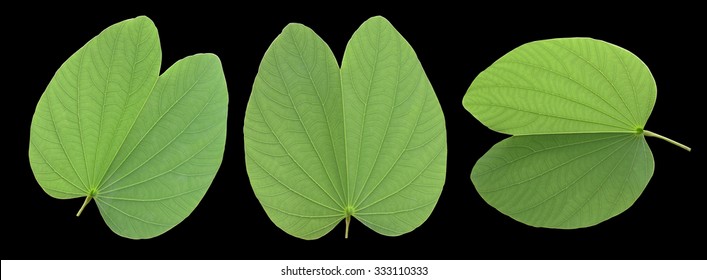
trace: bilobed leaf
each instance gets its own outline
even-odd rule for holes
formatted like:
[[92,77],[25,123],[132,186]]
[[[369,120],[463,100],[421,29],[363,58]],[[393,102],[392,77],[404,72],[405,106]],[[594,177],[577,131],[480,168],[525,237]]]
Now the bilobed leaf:
[[341,220],[346,220],[347,231],[352,216],[381,235],[396,236],[412,231],[427,219],[439,197],[444,182],[446,163],[446,133],[442,111],[431,86],[412,48],[387,20],[381,17],[373,17],[365,22],[355,33],[347,46],[340,70],[330,49],[311,29],[299,24],[289,24],[267,50],[255,81],[246,114],[244,130],[247,170],[255,193],[271,220],[288,234],[305,239],[317,239],[332,230]]
[[224,149],[228,97],[225,80],[219,59],[213,54],[201,54],[188,57],[177,62],[160,76],[161,51],[157,30],[149,18],[142,16],[115,24],[105,30],[82,47],[61,66],[40,99],[32,121],[29,156],[32,169],[39,184],[50,196],[63,199],[87,197],[79,213],[94,198],[105,221],[116,234],[133,239],[149,238],[162,234],[179,223],[191,213],[206,192],[220,165]]
[[573,229],[595,225],[623,212],[635,202],[647,185],[653,173],[654,165],[652,154],[644,136],[660,137],[689,150],[689,148],[643,129],[656,101],[656,84],[648,68],[641,60],[626,50],[605,42],[588,38],[566,38],[532,42],[517,48],[498,60],[475,79],[463,100],[463,106],[485,125],[494,130],[514,135],[491,148],[473,167],[471,178],[481,196],[491,205],[503,213],[525,224],[540,227]]

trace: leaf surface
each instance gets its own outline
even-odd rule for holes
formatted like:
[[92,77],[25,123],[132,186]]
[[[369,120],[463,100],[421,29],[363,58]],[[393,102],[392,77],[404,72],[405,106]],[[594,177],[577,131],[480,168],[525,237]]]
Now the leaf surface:
[[641,134],[593,133],[587,134],[515,136],[501,141],[489,150],[476,164],[472,171],[471,178],[479,193],[486,201],[503,213],[517,220],[534,226],[554,228],[573,228],[590,226],[608,219],[624,211],[634,203],[643,191],[653,173],[654,168],[652,154]]
[[628,51],[613,44],[589,38],[561,38],[527,43],[506,54],[477,76],[463,99],[463,106],[483,124],[496,131],[514,135],[491,148],[473,167],[471,178],[477,190],[485,201],[506,215],[530,226],[571,229],[595,225],[621,213],[631,206],[645,188],[653,174],[654,160],[644,136],[655,136],[669,141],[689,150],[683,145],[643,129],[656,101],[656,84],[647,66],[637,57]]
[[186,218],[193,210],[206,192],[220,165],[224,150],[228,94],[220,62],[214,54],[200,54],[182,59],[160,76],[161,52],[157,30],[149,17],[139,17],[118,23],[106,29],[71,56],[59,69],[40,99],[32,121],[29,157],[34,174],[41,187],[51,196],[62,199],[86,197],[82,210],[91,199],[95,200],[106,223],[118,235],[134,239],[149,238],[162,234]]
[[380,234],[395,236],[409,232],[421,225],[430,214],[441,192],[446,164],[446,136],[442,111],[431,86],[412,48],[387,20],[381,17],[373,17],[365,22],[355,33],[347,46],[340,70],[330,49],[311,29],[299,24],[289,24],[276,39],[265,54],[254,84],[246,115],[244,130],[247,169],[254,191],[272,221],[289,234],[306,239],[317,239],[330,231],[342,220],[346,220],[347,232],[351,215]]

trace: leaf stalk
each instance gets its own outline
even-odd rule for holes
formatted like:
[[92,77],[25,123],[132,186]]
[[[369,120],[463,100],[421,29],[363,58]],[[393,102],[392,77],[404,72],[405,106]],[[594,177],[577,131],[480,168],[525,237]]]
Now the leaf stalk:
[[76,215],[78,218],[82,212],[91,200],[93,196],[90,194],[88,195],[87,195],[85,200],[83,204]]
[[346,217],[345,218],[345,239],[348,239],[349,226],[350,224],[351,215],[347,213]]
[[690,152],[691,150],[691,148],[678,142],[671,139],[663,136],[659,134],[655,133],[652,132],[647,130],[643,130],[643,133],[645,136],[658,138],[666,141]]

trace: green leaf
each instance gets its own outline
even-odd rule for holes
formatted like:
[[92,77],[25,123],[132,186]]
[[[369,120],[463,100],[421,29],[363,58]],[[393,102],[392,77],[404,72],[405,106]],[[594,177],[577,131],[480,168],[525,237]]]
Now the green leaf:
[[651,73],[642,61],[626,50],[598,40],[579,38],[538,41],[526,44],[505,55],[484,71],[475,79],[463,101],[464,107],[485,125],[493,130],[514,135],[595,132],[634,132],[644,127],[656,100],[656,85]]
[[188,57],[177,62],[160,76],[161,51],[157,30],[150,18],[142,16],[112,25],[81,48],[61,66],[40,99],[32,121],[29,156],[32,169],[39,184],[50,196],[62,199],[86,197],[77,217],[91,199],[95,200],[105,221],[116,234],[133,239],[150,238],[162,234],[182,221],[193,211],[209,187],[220,165],[224,150],[228,96],[223,72],[218,58],[211,54],[201,54]]
[[552,228],[574,228],[590,226],[599,223],[624,211],[634,203],[645,187],[653,173],[654,168],[652,154],[641,134],[599,133],[590,134],[540,135],[510,137],[500,142],[490,149],[477,163],[473,169],[471,177],[480,195],[489,203],[505,214],[517,220],[531,225]]
[[491,148],[476,164],[472,170],[471,179],[484,200],[504,214],[530,226],[569,229],[593,226],[623,212],[635,202],[647,185],[653,173],[654,165],[652,154],[644,136],[658,137],[689,150],[686,146],[643,129],[656,101],[656,84],[648,68],[641,60],[627,50],[605,42],[588,38],[566,38],[532,42],[517,48],[505,55],[484,71],[474,80],[463,100],[464,107],[482,123],[493,130],[514,135]]
[[445,178],[446,160],[446,131],[441,107],[413,49],[385,18],[373,17],[365,22],[355,33],[347,46],[340,70],[330,49],[311,29],[299,24],[289,24],[267,50],[259,69],[247,109],[244,128],[246,160],[249,177],[255,193],[271,220],[285,232],[302,239],[317,239],[330,231],[342,220],[346,220],[346,237],[351,216],[382,235],[395,236],[409,232],[421,225],[431,213],[440,195]]

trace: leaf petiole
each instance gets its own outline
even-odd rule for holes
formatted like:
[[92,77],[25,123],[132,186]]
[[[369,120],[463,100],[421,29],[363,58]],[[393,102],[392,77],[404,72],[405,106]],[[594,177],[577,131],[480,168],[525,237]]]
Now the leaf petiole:
[[78,218],[84,209],[88,204],[94,195],[90,194],[88,195],[87,195],[85,200],[83,204],[76,215]]
[[348,234],[350,222],[351,217],[350,214],[347,214],[345,218],[345,239],[349,238],[348,237]]
[[678,142],[663,136],[656,133],[651,132],[647,130],[643,130],[643,133],[645,136],[654,137],[664,140],[675,145],[688,151],[688,152],[691,151],[691,148]]

